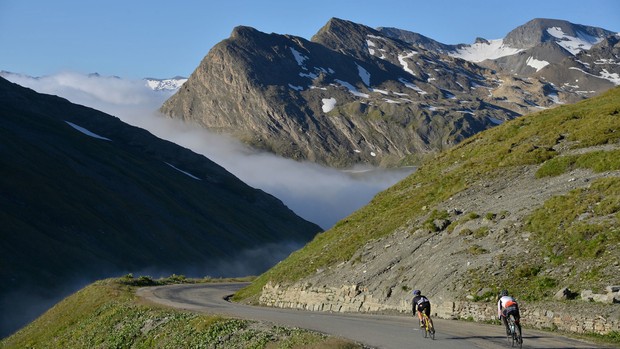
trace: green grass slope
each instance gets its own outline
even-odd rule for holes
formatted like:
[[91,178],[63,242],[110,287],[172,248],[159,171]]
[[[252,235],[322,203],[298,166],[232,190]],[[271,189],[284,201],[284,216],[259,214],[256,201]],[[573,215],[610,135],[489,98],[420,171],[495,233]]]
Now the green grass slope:
[[[417,231],[406,227],[414,222],[419,222],[419,228],[431,231],[438,229],[432,224],[436,218],[444,218],[445,213],[434,208],[441,206],[457,194],[473,189],[484,181],[503,177],[518,176],[524,168],[538,168],[536,177],[541,178],[557,175],[580,168],[596,171],[609,171],[620,170],[619,142],[620,138],[620,87],[598,96],[572,105],[566,105],[518,118],[477,135],[427,161],[413,174],[387,190],[378,194],[369,204],[338,223],[330,230],[318,235],[308,244],[256,279],[254,283],[236,295],[236,299],[253,299],[267,282],[290,284],[315,274],[317,270],[333,267],[343,262],[349,262],[360,249],[370,241],[384,237],[398,230]],[[596,181],[587,187],[550,199],[520,223],[531,236],[528,241],[540,254],[532,256],[532,264],[526,264],[519,272],[523,282],[512,285],[515,292],[536,297],[548,297],[556,284],[542,277],[535,277],[546,262],[557,266],[569,261],[575,265],[593,265],[587,273],[566,275],[569,281],[584,286],[599,288],[606,282],[619,282],[612,263],[618,263],[620,236],[620,178],[613,175]],[[470,275],[468,287],[491,285],[498,287],[511,281],[488,275]],[[447,232],[460,222],[452,221]],[[471,255],[488,251],[469,251]]]
[[48,349],[83,348],[208,348],[307,348],[330,348],[334,349],[361,348],[359,345],[305,330],[285,328],[264,323],[226,318],[216,315],[198,314],[145,304],[135,295],[137,287],[144,284],[157,285],[192,281],[178,276],[174,276],[167,279],[154,280],[142,277],[136,279],[128,277],[98,281],[69,296],[26,327],[13,335],[0,341],[0,348],[44,348]]

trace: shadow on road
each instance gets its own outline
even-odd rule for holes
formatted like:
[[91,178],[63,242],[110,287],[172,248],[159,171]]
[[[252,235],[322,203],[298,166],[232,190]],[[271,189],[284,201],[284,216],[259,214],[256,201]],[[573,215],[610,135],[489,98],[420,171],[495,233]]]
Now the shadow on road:
[[505,340],[506,336],[485,336],[479,335],[481,336],[451,336],[445,337],[445,339],[452,340],[471,340],[476,339],[493,340],[497,340],[497,339],[501,340]]

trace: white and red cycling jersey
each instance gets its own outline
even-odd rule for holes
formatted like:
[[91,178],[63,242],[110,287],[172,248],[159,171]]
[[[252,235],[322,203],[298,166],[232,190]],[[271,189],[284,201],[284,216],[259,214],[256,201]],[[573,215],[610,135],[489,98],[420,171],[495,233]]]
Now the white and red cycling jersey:
[[513,297],[507,296],[503,296],[499,299],[498,304],[498,317],[502,316],[502,311],[507,308],[512,307],[517,307],[518,305],[516,301]]

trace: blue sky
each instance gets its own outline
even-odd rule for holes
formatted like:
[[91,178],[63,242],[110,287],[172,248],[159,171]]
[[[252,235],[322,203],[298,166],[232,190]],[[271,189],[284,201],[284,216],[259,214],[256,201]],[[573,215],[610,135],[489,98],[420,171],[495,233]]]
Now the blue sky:
[[468,0],[447,1],[435,0],[414,1],[318,0],[301,2],[293,0],[262,1],[256,0],[233,1],[185,0],[115,0],[99,1],[69,0],[0,0],[0,70],[37,76],[48,75],[68,71],[83,73],[97,72],[105,76],[114,75],[126,78],[189,76],[213,45],[228,37],[236,25],[247,25],[268,33],[290,34],[309,39],[333,16],[374,27],[395,27],[416,32],[447,44],[470,43],[477,37],[492,39],[502,38],[512,29],[538,17],[561,19],[620,32],[620,0],[542,0],[496,1]]

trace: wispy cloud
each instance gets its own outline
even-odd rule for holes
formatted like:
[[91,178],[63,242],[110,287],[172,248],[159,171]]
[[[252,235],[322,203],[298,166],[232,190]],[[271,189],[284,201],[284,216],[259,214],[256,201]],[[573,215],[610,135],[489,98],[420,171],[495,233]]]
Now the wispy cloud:
[[368,203],[374,195],[394,184],[411,172],[410,170],[382,170],[375,168],[362,168],[347,172],[310,163],[298,162],[250,149],[232,138],[212,133],[198,126],[167,118],[157,111],[164,101],[171,96],[171,92],[154,91],[147,87],[144,80],[130,80],[113,77],[89,76],[68,72],[38,78],[9,74],[4,76],[9,80],[42,93],[58,95],[75,103],[85,105],[118,117],[126,123],[146,129],[158,137],[171,141],[203,155],[222,166],[249,185],[274,195],[300,216],[327,229],[341,219]]

